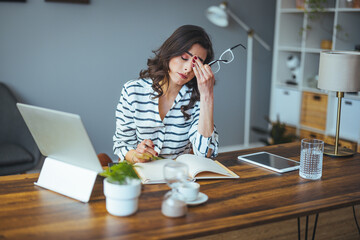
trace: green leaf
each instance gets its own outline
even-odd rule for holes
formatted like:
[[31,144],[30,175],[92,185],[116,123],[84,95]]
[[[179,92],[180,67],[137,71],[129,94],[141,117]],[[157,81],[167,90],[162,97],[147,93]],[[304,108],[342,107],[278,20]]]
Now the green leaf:
[[278,115],[277,118],[276,122],[271,122],[269,118],[267,116],[265,119],[266,121],[271,123],[271,129],[268,131],[265,130],[257,127],[252,127],[252,130],[257,133],[262,134],[267,134],[271,141],[267,141],[269,140],[263,138],[258,140],[268,145],[278,144],[292,142],[297,140],[298,138],[296,135],[287,133],[286,130],[286,125],[280,121],[280,119]]
[[127,162],[128,161],[124,161],[117,164],[116,164],[103,171],[100,175],[107,178],[109,182],[119,184],[125,184],[128,178],[129,179],[139,179],[134,169],[135,167],[134,165]]

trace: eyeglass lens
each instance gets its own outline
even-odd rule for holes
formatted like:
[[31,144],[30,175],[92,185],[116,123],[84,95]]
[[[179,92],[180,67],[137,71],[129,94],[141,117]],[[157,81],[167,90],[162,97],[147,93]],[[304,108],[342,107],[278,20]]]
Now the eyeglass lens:
[[220,70],[220,65],[218,60],[216,63],[215,61],[215,63],[211,65],[212,72],[215,74],[216,73]]
[[232,60],[233,62],[234,56],[231,50],[229,50],[231,49],[227,50],[223,53],[222,54],[220,57],[220,60],[224,60],[223,63],[227,64],[231,62]]
[[213,64],[210,64],[211,68],[213,73],[217,73],[220,69],[220,62],[227,64],[233,61],[234,57],[234,56],[231,50],[229,49],[227,50],[221,54],[220,59],[213,62]]

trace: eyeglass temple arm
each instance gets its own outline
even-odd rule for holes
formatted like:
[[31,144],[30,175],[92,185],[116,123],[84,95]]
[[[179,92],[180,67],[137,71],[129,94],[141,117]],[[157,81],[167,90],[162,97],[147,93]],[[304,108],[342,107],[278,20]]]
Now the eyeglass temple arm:
[[[209,63],[209,67],[210,66],[214,64],[219,61],[225,62],[229,62],[226,60],[218,59],[220,60],[215,60]],[[237,47],[240,46],[242,46],[245,50],[246,48],[246,47],[240,43],[241,44],[238,44],[230,48],[230,50],[232,50]]]
[[242,44],[241,43],[236,45],[235,46],[230,48],[230,50],[232,50],[239,46],[240,46],[245,49],[247,48]]

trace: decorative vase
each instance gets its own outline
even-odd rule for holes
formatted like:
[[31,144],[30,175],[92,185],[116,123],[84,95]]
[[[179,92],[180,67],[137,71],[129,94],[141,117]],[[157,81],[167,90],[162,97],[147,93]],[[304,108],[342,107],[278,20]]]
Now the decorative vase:
[[106,208],[109,213],[116,216],[128,216],[135,213],[138,208],[138,198],[141,192],[141,181],[137,179],[131,179],[129,184],[117,184],[109,182],[106,177],[103,182],[104,186],[104,194],[106,198]]
[[353,0],[345,0],[345,6],[348,8],[352,8],[353,6]]
[[332,41],[330,40],[322,40],[320,45],[321,49],[330,50],[332,49]]
[[360,0],[353,0],[353,8],[360,8]]
[[306,0],[296,0],[295,4],[296,2],[296,8],[299,9],[304,9],[305,1]]

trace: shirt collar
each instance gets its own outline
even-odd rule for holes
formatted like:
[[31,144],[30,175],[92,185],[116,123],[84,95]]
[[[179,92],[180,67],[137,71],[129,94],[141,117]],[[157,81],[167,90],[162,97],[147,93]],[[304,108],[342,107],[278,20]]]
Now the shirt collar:
[[[189,89],[190,88],[186,85],[183,85],[175,99],[174,105],[175,104],[177,104],[187,93]],[[151,79],[143,79],[143,80],[144,87],[151,88],[152,90],[152,86],[153,80]]]
[[177,104],[186,94],[189,88],[188,86],[184,85],[183,85],[178,94],[176,98],[175,99],[174,105],[175,104]]

